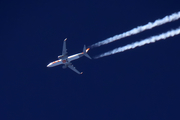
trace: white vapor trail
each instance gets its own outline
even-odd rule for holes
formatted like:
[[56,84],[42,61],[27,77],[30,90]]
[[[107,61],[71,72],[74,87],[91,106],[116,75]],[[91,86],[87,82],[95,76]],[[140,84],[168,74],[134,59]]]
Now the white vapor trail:
[[137,28],[131,29],[131,30],[118,35],[116,35],[112,37],[111,37],[99,42],[92,45],[91,44],[92,49],[93,47],[97,47],[110,43],[123,38],[133,35],[137,34],[146,30],[151,29],[153,28],[164,24],[170,22],[177,20],[180,18],[180,11],[176,13],[174,13],[161,19],[159,19],[153,22],[149,22],[148,24],[136,27]]
[[164,33],[154,36],[148,38],[137,42],[126,45],[122,47],[117,48],[108,52],[102,54],[96,57],[95,58],[95,59],[103,57],[114,54],[125,51],[130,49],[134,49],[134,48],[148,44],[153,43],[157,41],[162,40],[167,38],[172,37],[176,35],[180,34],[180,27],[174,30],[171,30],[165,33]]

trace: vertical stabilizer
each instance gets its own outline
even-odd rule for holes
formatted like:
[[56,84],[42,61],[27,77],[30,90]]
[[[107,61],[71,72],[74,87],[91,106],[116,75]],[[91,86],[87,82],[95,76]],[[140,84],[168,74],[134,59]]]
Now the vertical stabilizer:
[[84,56],[85,56],[90,59],[92,59],[87,53],[90,48],[87,48],[87,50],[85,45],[84,44],[83,52]]

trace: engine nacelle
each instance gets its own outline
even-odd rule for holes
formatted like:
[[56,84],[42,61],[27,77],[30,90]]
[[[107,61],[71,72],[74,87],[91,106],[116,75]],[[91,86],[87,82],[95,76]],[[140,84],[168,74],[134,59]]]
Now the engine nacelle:
[[58,59],[66,59],[68,56],[67,52],[65,55],[60,55],[59,54]]
[[58,59],[62,59],[64,56],[65,55],[60,55],[59,54]]

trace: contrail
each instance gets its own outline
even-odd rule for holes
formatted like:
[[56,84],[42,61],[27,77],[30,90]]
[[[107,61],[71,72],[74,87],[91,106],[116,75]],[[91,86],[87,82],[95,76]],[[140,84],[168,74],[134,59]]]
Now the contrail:
[[125,46],[117,48],[113,50],[102,54],[96,57],[95,58],[95,59],[103,57],[114,54],[128,50],[133,49],[137,47],[152,43],[156,42],[157,41],[162,40],[167,38],[172,37],[176,35],[180,34],[180,27],[174,30],[171,30],[165,33],[164,33],[154,36],[148,38],[134,43],[129,44]]
[[151,29],[153,28],[164,24],[170,22],[177,20],[180,18],[180,11],[176,13],[174,13],[161,19],[159,19],[153,22],[149,22],[148,24],[136,27],[137,28],[131,29],[131,30],[118,35],[116,35],[112,37],[111,37],[99,42],[92,45],[91,44],[92,49],[93,47],[97,47],[110,43],[123,38],[133,35],[137,34],[146,30]]

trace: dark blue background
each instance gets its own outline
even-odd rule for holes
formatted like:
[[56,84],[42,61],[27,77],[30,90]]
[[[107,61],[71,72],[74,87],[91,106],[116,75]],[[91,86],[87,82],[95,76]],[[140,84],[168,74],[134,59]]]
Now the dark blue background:
[[[68,69],[63,70],[61,65],[53,68],[47,68],[46,65],[56,59],[62,53],[62,41],[67,37],[67,46],[69,54],[73,54],[81,52],[84,44],[90,45],[115,35],[122,33],[140,25],[143,25],[170,14],[180,11],[180,4],[179,0],[82,0],[72,0],[48,1],[44,0],[16,1],[0,0],[0,47],[1,65],[0,78],[0,119],[5,120],[99,120],[179,120],[179,100],[180,90],[179,86],[180,74],[180,35],[148,45],[99,59],[91,60],[84,57],[78,60],[73,62],[77,69],[84,72],[83,75],[79,75]],[[89,51],[89,55],[92,57],[115,48],[121,46],[155,35],[165,32],[171,29],[177,29],[180,25],[180,21],[175,21],[141,33]]]

